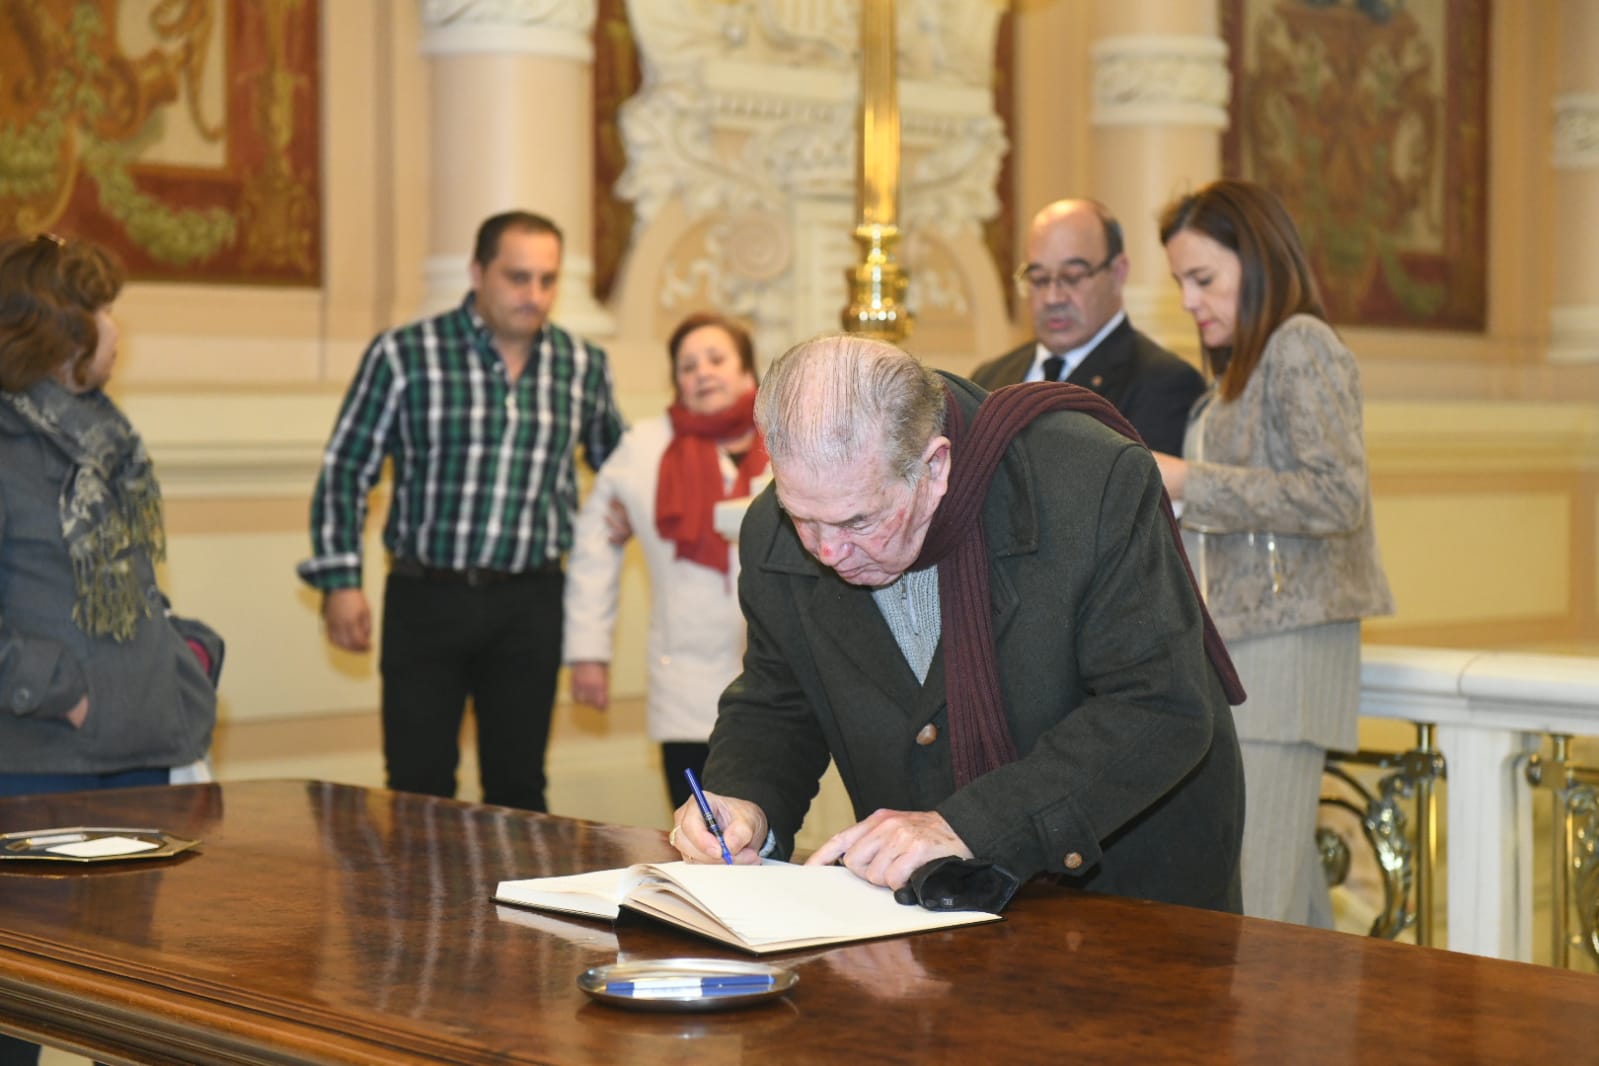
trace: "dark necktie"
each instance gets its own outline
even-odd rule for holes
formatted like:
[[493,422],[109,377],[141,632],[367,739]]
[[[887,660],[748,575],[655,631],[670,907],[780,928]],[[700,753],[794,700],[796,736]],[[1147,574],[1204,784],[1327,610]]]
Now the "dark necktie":
[[1061,374],[1065,361],[1063,357],[1056,355],[1052,355],[1043,362],[1043,380],[1052,382],[1061,380]]

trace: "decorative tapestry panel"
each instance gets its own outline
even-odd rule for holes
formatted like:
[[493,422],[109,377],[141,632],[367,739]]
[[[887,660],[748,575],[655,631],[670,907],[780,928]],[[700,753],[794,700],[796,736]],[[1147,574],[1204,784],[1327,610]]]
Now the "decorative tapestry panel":
[[1488,47],[1488,0],[1223,0],[1223,23],[1233,80],[1230,127],[1223,146],[1225,173],[1260,181],[1281,195],[1296,220],[1311,257],[1331,318],[1346,325],[1482,330],[1485,325],[1486,288]]
[[318,0],[6,0],[0,7],[0,235],[46,230],[93,239],[115,250],[136,279],[317,286],[321,273]]

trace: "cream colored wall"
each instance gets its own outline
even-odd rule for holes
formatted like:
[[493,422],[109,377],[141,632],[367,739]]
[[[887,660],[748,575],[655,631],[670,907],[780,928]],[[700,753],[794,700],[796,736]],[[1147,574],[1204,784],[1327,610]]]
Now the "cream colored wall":
[[1595,638],[1595,458],[1599,453],[1599,408],[1587,403],[1413,402],[1382,400],[1367,404],[1367,440],[1379,541],[1400,613],[1366,623],[1366,638],[1374,642],[1475,647],[1575,645]]
[[[119,305],[128,339],[116,389],[156,456],[169,504],[168,584],[182,610],[216,621],[230,641],[214,760],[221,777],[304,776],[380,785],[375,663],[331,650],[320,637],[316,598],[295,580],[293,566],[306,552],[306,502],[324,440],[361,349],[374,332],[413,316],[421,302],[428,238],[428,87],[414,3],[385,0],[343,0],[324,5],[326,281],[320,291],[134,284]],[[1556,37],[1548,5],[1495,5],[1493,294],[1486,337],[1349,331],[1369,387],[1368,428],[1380,541],[1401,609],[1368,628],[1369,640],[1482,644],[1571,642],[1598,636],[1594,473],[1599,390],[1591,369],[1543,365],[1550,220],[1546,218],[1550,57]],[[1017,5],[1016,216],[1023,227],[1032,207],[1090,181],[1087,93],[1094,3],[1036,2]],[[560,814],[664,826],[666,805],[636,698],[609,715],[561,704],[551,755],[552,805]],[[635,419],[660,409],[668,393],[660,341],[671,322],[650,299],[670,242],[669,228],[633,250],[613,304],[619,334],[603,340],[615,359],[622,406]],[[641,695],[646,583],[636,555],[627,568],[615,684],[623,698]],[[981,351],[938,357],[957,371],[1027,332],[1020,321],[1006,333],[972,338]],[[847,820],[847,809],[832,785],[808,840]],[[475,773],[468,755],[461,794],[475,797]],[[377,566],[367,589],[381,593]],[[368,552],[379,555],[373,521]]]

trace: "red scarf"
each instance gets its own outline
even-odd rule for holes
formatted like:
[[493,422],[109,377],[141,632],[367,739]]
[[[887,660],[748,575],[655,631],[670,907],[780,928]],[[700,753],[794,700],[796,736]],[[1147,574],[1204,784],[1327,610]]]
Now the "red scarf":
[[[1087,389],[1064,383],[1049,382],[1009,386],[995,391],[981,403],[969,432],[952,390],[946,386],[947,417],[945,434],[951,441],[951,474],[948,490],[932,520],[915,569],[949,559],[939,572],[940,609],[948,638],[945,661],[952,757],[957,787],[1019,757],[1004,713],[991,620],[988,552],[981,517],[990,482],[1013,439],[1033,420],[1048,412],[1064,410],[1086,413],[1134,441],[1142,442],[1136,431],[1110,403]],[[1196,586],[1203,620],[1203,644],[1231,705],[1243,703],[1246,694]],[[1193,577],[1170,502],[1163,488],[1161,507],[1192,585]]]
[[712,414],[693,414],[678,400],[668,410],[674,435],[660,462],[656,499],[656,526],[662,538],[676,543],[676,558],[687,559],[726,574],[729,570],[730,545],[714,528],[714,505],[718,500],[748,495],[751,479],[766,470],[768,459],[763,440],[757,431],[739,465],[731,491],[726,491],[716,442],[737,439],[754,431],[753,410],[755,393],[751,389],[725,410]]

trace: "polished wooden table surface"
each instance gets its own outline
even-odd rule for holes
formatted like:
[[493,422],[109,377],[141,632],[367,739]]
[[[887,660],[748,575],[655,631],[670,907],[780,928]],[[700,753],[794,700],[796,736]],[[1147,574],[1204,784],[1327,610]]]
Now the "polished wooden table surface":
[[198,852],[163,860],[87,865],[0,862],[0,1028],[113,1062],[250,1063],[888,1063],[1097,1061],[1317,1063],[1574,1061],[1599,1049],[1599,978],[1158,904],[1029,888],[999,923],[770,958],[797,969],[801,982],[790,996],[741,1011],[700,1014],[627,1012],[588,1001],[574,983],[582,969],[605,962],[679,955],[742,957],[634,918],[614,926],[498,906],[490,898],[497,881],[670,858],[662,833],[318,782],[250,782],[0,800],[0,832],[77,825],[155,826],[204,841]]

